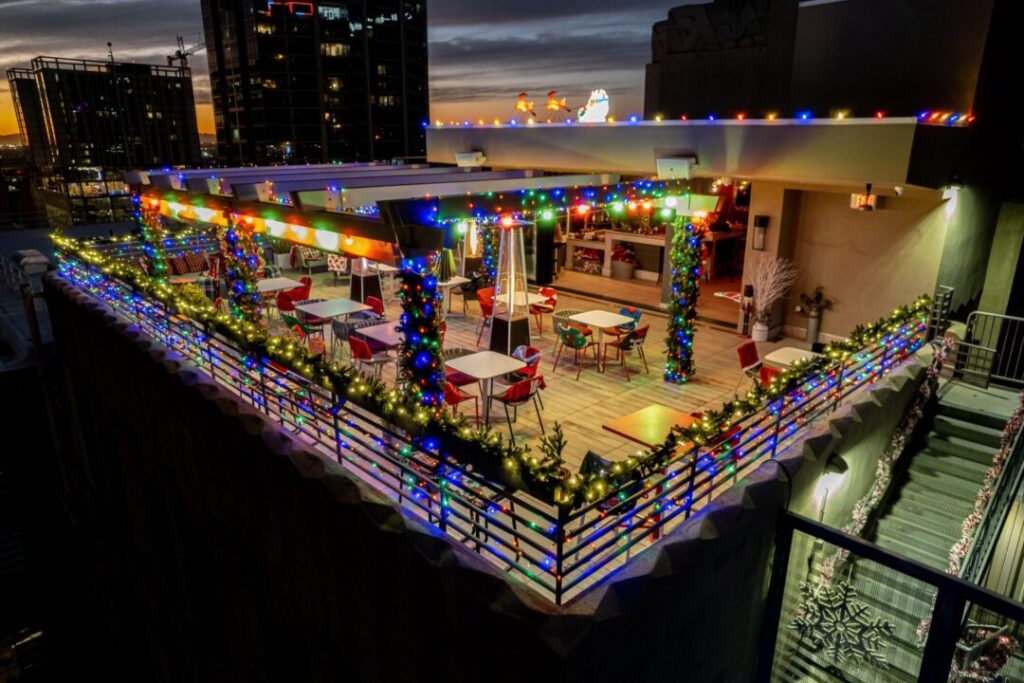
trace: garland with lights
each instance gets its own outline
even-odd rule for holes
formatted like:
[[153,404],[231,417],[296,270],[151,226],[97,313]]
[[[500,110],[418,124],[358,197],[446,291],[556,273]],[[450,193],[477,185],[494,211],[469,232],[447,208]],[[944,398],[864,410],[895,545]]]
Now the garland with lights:
[[687,222],[684,226],[678,224],[674,227],[670,249],[671,267],[671,293],[668,310],[667,355],[664,370],[664,379],[669,382],[684,384],[694,373],[693,352],[694,321],[696,317],[696,304],[699,293],[699,284],[701,272],[700,240],[692,223]]
[[497,266],[500,235],[499,230],[497,226],[480,226],[480,237],[482,241],[482,252],[483,272],[479,283],[483,287],[490,287],[495,285],[497,277]]
[[162,216],[160,214],[160,205],[158,200],[149,200],[144,202],[136,195],[132,201],[138,205],[138,215],[142,237],[143,247],[143,259],[148,273],[160,281],[166,282],[168,274],[168,261],[163,246],[167,235]]
[[237,223],[234,216],[227,215],[227,226],[219,228],[220,248],[225,264],[225,276],[232,315],[254,322],[260,321],[262,312],[262,299],[257,284],[263,269],[263,263],[255,240],[251,220]]
[[[656,472],[687,443],[716,446],[727,440],[727,433],[736,422],[763,409],[820,375],[832,381],[850,356],[872,344],[886,341],[887,336],[910,324],[920,325],[930,311],[930,299],[926,296],[878,321],[855,328],[847,340],[828,344],[821,356],[797,362],[765,387],[759,385],[716,410],[707,410],[702,419],[686,428],[674,428],[663,443],[645,453],[615,463],[609,473],[568,473],[561,458],[535,456],[528,447],[513,445],[488,428],[474,429],[467,424],[465,416],[430,410],[415,397],[362,374],[351,366],[342,366],[311,354],[300,341],[271,335],[258,324],[217,311],[205,297],[189,297],[179,289],[153,278],[132,264],[113,259],[90,245],[59,235],[50,236],[57,248],[59,271],[85,290],[104,300],[107,289],[118,289],[107,280],[111,278],[128,286],[126,306],[133,309],[135,292],[147,294],[206,328],[236,343],[251,359],[264,358],[283,365],[304,378],[332,391],[341,401],[348,401],[374,414],[393,421],[414,436],[425,448],[436,448],[474,466],[479,474],[530,494],[568,511],[602,498],[627,483]],[[899,363],[919,348],[919,343],[907,344],[890,357],[889,363]]]
[[439,253],[435,252],[426,258],[416,259],[406,259],[402,261],[400,297],[403,310],[399,326],[403,334],[403,342],[400,353],[400,372],[410,391],[420,405],[429,408],[435,413],[440,412],[444,405],[444,388],[446,380],[441,352],[441,312],[443,304],[443,295],[438,286],[437,268],[440,260]]

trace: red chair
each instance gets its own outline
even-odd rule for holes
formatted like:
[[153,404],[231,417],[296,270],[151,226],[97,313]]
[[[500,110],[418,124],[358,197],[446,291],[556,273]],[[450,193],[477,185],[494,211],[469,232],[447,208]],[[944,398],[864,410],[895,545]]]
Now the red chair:
[[353,335],[348,338],[350,349],[350,353],[352,361],[357,364],[368,365],[373,369],[374,376],[379,380],[383,366],[388,363],[394,361],[394,358],[387,354],[387,352],[373,352],[367,342]]
[[302,300],[310,298],[311,290],[313,283],[312,277],[307,276],[302,276],[299,280],[302,284],[301,295],[295,300]]
[[495,289],[492,287],[477,290],[477,299],[481,309],[482,318],[478,333],[477,344],[479,346],[484,328],[489,325],[493,314]]
[[441,321],[439,328],[439,346],[443,349],[445,341],[447,329],[447,322]]
[[[505,411],[507,421],[510,431],[510,440],[515,446],[515,438],[512,423],[517,416],[517,408],[533,400],[538,419],[543,435],[545,430],[538,401],[538,391],[547,387],[542,376],[517,381],[499,394],[494,394],[488,399],[502,403]],[[513,412],[511,417],[508,409],[511,405]]]
[[782,374],[781,370],[763,364],[759,367],[758,380],[763,387],[767,387],[774,378]]
[[744,374],[753,379],[757,379],[759,370],[762,364],[757,348],[756,343],[751,340],[740,345],[737,349],[739,364]]
[[371,307],[373,313],[379,318],[384,319],[385,315],[385,309],[383,300],[373,296],[368,296],[364,302]]
[[479,397],[464,391],[450,381],[446,381],[444,389],[444,396],[446,405],[452,406],[452,410],[453,416],[458,414],[458,405],[464,402],[473,399],[475,408],[475,419],[478,425],[480,421],[479,408]]
[[551,314],[555,311],[557,304],[558,293],[556,289],[545,287],[541,287],[538,292],[541,296],[545,296],[546,300],[542,303],[534,304],[529,307],[530,314],[534,316],[537,322],[538,328],[538,334],[542,334],[542,327],[543,314]]
[[282,314],[287,313],[295,313],[295,299],[286,291],[277,293],[276,300],[278,312]]

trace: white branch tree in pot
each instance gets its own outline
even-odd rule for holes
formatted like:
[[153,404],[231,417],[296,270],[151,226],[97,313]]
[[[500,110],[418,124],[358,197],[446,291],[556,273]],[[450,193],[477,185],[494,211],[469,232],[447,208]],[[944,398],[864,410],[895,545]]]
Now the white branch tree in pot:
[[772,306],[786,295],[797,279],[798,271],[790,261],[768,254],[761,254],[753,266],[751,280],[754,290],[754,324],[752,330],[752,340],[757,341],[767,341]]

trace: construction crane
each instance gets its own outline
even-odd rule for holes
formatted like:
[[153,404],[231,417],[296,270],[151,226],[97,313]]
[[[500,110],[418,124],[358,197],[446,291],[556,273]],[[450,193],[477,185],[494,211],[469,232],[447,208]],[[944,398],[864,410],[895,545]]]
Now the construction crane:
[[167,56],[167,61],[169,66],[175,66],[175,64],[183,68],[188,66],[188,58],[193,55],[198,53],[206,49],[205,42],[199,42],[186,49],[183,37],[179,35],[177,39],[178,48],[174,54]]

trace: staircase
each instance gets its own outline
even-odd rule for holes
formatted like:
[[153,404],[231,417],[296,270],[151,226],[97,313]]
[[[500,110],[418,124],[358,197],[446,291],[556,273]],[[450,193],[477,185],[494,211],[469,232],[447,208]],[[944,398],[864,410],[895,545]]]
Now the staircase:
[[[911,443],[903,457],[909,464],[905,473],[894,482],[897,491],[879,518],[871,540],[890,551],[945,571],[951,546],[959,539],[963,520],[968,515],[999,442],[1006,418],[981,406],[967,394],[951,392],[941,399],[932,418],[918,427],[929,432]],[[852,581],[857,594],[854,599],[868,605],[873,617],[885,619],[893,625],[895,633],[881,652],[889,664],[884,670],[865,665],[849,663],[838,667],[819,654],[811,651],[808,643],[798,643],[798,634],[788,628],[788,622],[780,625],[774,680],[805,683],[846,682],[916,681],[921,652],[916,643],[916,630],[921,619],[930,613],[933,588],[868,561],[855,562]],[[791,614],[800,600],[799,591],[787,586],[784,614]],[[810,576],[817,577],[826,551],[816,547],[812,555]]]

